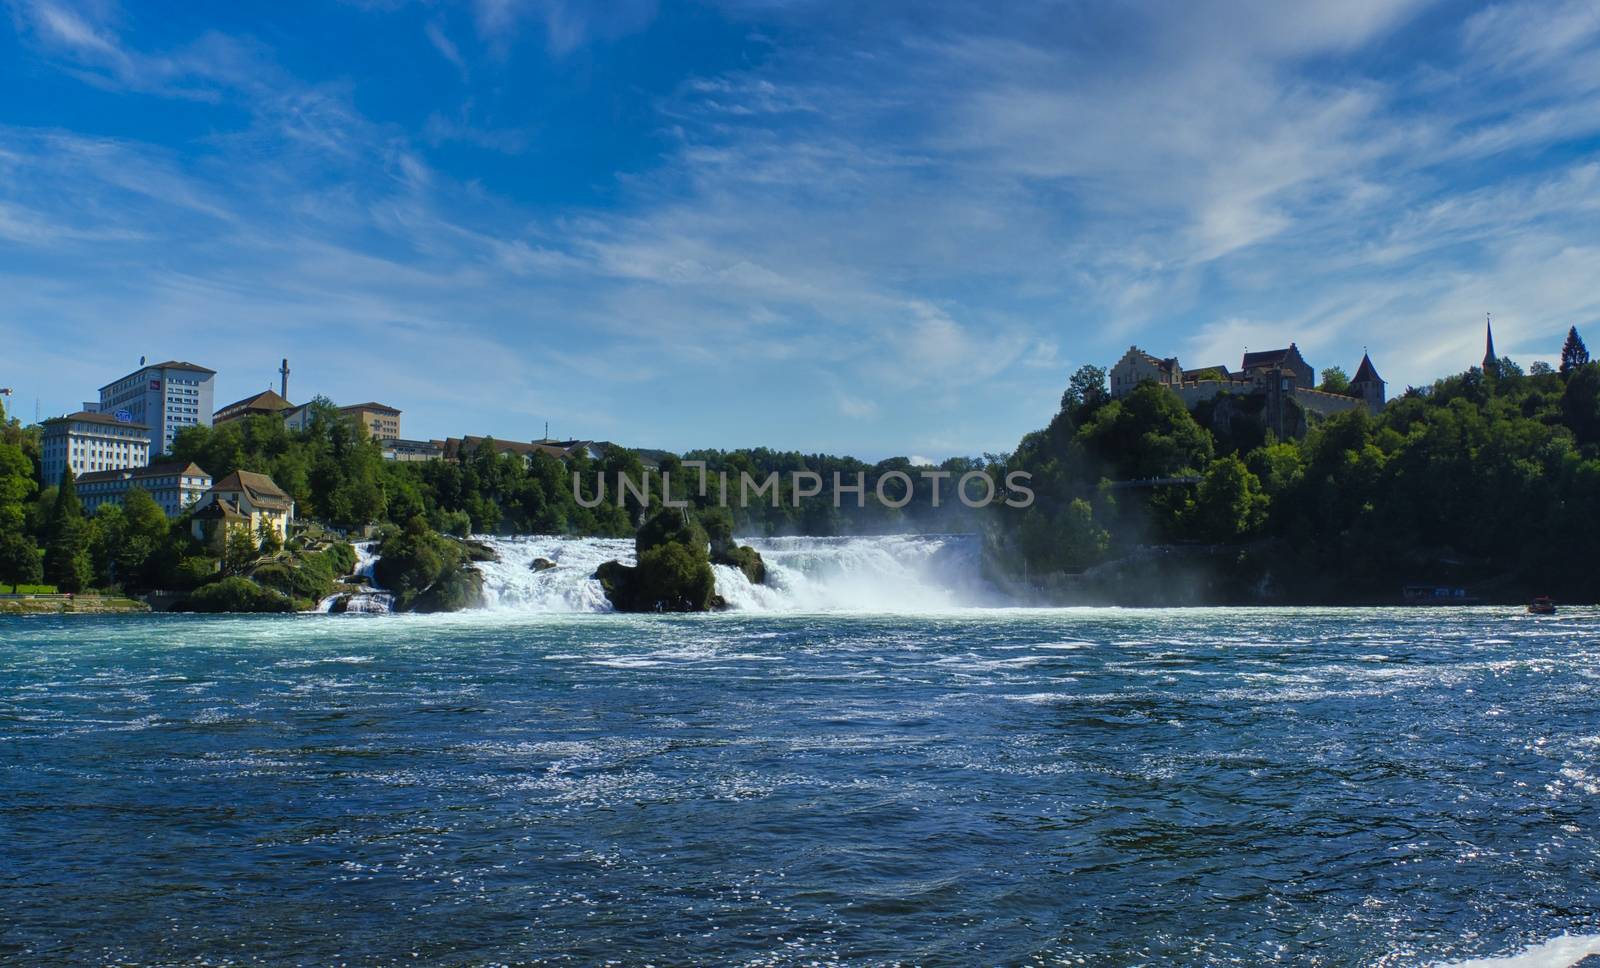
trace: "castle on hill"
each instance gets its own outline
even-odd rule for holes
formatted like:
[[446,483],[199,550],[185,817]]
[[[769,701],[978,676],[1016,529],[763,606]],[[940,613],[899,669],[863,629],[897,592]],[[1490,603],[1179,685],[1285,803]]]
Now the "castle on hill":
[[1129,394],[1145,380],[1170,389],[1190,408],[1224,394],[1242,397],[1263,397],[1270,424],[1297,428],[1303,432],[1303,419],[1285,420],[1294,409],[1286,406],[1290,401],[1300,410],[1325,416],[1362,407],[1376,414],[1386,403],[1385,381],[1380,378],[1369,356],[1364,354],[1346,394],[1325,392],[1315,388],[1315,371],[1304,358],[1293,341],[1287,348],[1245,353],[1237,370],[1220,364],[1185,370],[1176,357],[1159,358],[1133,345],[1110,370],[1110,393],[1114,399]]

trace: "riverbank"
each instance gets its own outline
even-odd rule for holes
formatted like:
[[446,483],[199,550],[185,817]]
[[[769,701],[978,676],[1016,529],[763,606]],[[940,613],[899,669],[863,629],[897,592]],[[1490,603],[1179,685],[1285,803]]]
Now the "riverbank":
[[150,613],[151,607],[146,603],[122,596],[79,595],[40,595],[0,596],[0,615],[107,614],[131,614]]

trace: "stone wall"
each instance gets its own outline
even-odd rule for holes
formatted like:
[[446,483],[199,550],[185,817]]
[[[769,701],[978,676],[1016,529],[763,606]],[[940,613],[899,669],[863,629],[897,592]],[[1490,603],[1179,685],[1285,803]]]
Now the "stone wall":
[[1295,388],[1294,393],[1294,400],[1305,410],[1325,416],[1367,407],[1365,399],[1304,388]]
[[1192,410],[1199,403],[1213,398],[1223,393],[1229,393],[1237,395],[1248,395],[1260,392],[1260,387],[1252,381],[1227,380],[1229,381],[1191,381],[1167,385],[1177,395],[1187,408]]

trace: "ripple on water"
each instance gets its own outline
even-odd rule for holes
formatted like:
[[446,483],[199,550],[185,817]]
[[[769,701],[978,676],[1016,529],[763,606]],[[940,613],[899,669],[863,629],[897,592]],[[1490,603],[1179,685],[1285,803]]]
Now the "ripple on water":
[[930,615],[532,616],[520,613],[374,619],[165,617],[11,623],[0,637],[0,731],[6,844],[8,929],[0,961],[332,963],[359,955],[363,963],[723,963],[1444,964],[1499,957],[1508,965],[1566,964],[1597,951],[1600,905],[1600,614],[1578,609],[1547,625],[1511,620],[1493,610],[1001,610]]

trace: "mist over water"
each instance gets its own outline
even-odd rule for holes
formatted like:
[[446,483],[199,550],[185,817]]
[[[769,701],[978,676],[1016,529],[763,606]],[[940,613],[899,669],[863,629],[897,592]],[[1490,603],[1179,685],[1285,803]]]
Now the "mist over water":
[[[761,553],[769,571],[767,583],[753,586],[739,569],[715,565],[717,589],[732,609],[743,612],[938,612],[1000,603],[999,597],[980,576],[979,539],[972,535],[889,535],[864,537],[739,539]],[[536,613],[608,611],[611,607],[593,573],[606,560],[634,561],[632,540],[535,537],[481,538],[499,554],[500,560],[479,565],[485,576],[486,605],[493,609]],[[555,566],[537,571],[532,564],[541,557]]]

